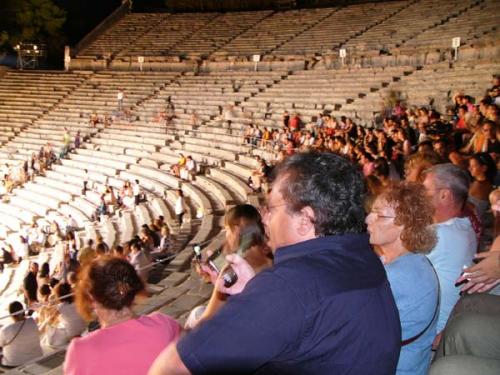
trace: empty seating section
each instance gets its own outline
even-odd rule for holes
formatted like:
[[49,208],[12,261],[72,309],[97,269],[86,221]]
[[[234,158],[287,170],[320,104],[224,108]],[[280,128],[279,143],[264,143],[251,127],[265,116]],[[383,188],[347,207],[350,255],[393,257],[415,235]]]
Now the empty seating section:
[[136,56],[140,55],[149,56],[159,56],[168,55],[170,50],[194,34],[201,28],[207,24],[212,20],[217,18],[218,13],[205,13],[199,14],[193,17],[193,13],[179,13],[163,18],[159,24],[152,28],[142,37],[137,40],[126,49],[119,53],[120,56]]
[[[285,80],[263,92],[251,98],[241,106],[253,113],[253,118],[258,119],[257,123],[268,126],[274,126],[278,124],[284,110],[297,112],[306,123],[311,121],[312,117],[325,110],[332,111],[332,115],[349,115],[353,113],[345,109],[349,103],[357,103],[364,107],[363,97],[372,91],[378,90],[413,68],[407,67],[350,69],[300,71],[291,75]],[[371,116],[362,118],[365,122],[370,123]]]
[[214,56],[224,55],[229,56],[233,55],[238,56],[242,55],[247,56],[255,54],[265,55],[272,52],[285,43],[330,15],[336,9],[330,8],[316,9],[294,10],[274,13],[272,17],[267,17],[250,29],[234,39],[214,54]]
[[195,33],[192,37],[188,38],[182,43],[175,46],[170,52],[170,54],[178,55],[199,56],[208,56],[213,52],[223,47],[230,41],[260,21],[271,13],[271,11],[258,11],[254,12],[236,12],[224,13],[213,19]]
[[[248,60],[252,54],[264,55],[263,60],[286,56],[300,59],[317,54],[330,54],[345,46],[351,55],[378,54],[381,50],[387,53],[412,53],[416,50],[428,51],[438,49],[445,50],[450,48],[451,38],[460,35],[463,45],[498,36],[498,2],[494,0],[439,1],[427,0],[406,0],[380,3],[370,3],[346,5],[335,8],[305,9],[281,11],[230,12],[224,13],[130,13],[120,20],[77,56],[98,58],[104,55],[115,59],[110,66],[123,67],[119,62],[129,61],[130,57],[145,56],[150,64],[157,58],[179,61],[186,58],[198,60],[208,58],[215,61],[230,59]],[[155,68],[154,63],[147,68]]]
[[476,98],[481,98],[485,93],[485,88],[489,87],[492,75],[498,73],[499,64],[490,63],[468,64],[455,64],[452,69],[446,62],[431,66],[427,66],[411,75],[401,77],[401,80],[392,83],[387,87],[382,89],[380,95],[387,97],[391,92],[399,95],[402,100],[410,105],[421,106],[428,106],[432,105],[442,113],[446,112],[446,106],[452,105],[452,97],[459,92],[466,93]]
[[0,81],[0,124],[3,136],[12,136],[22,128],[28,125],[48,111],[58,102],[62,99],[81,82],[85,78],[77,74],[70,75],[57,73],[39,72],[31,72],[27,73],[10,71],[5,74]]
[[340,8],[325,19],[310,29],[300,34],[295,38],[283,45],[275,51],[276,54],[321,53],[327,53],[337,49],[353,38],[361,34],[366,30],[375,25],[407,5],[408,2],[397,1],[389,3],[372,3],[353,5]]
[[[389,18],[356,37],[351,39],[346,45],[350,53],[356,53],[356,51],[375,50],[391,51],[406,41],[413,38],[420,33],[445,21],[450,17],[459,14],[469,7],[475,0],[461,1],[438,2],[431,0],[423,0],[415,2],[404,8],[394,16]],[[445,43],[446,48],[450,45],[451,39]]]
[[143,13],[131,13],[117,22],[113,27],[104,33],[93,43],[85,50],[79,54],[83,57],[87,56],[92,57],[108,57],[114,55],[123,49],[132,45],[150,29],[157,26],[169,14]]
[[[407,52],[411,52],[416,50],[443,49],[451,47],[451,39],[458,36],[461,40],[462,45],[481,41],[485,34],[495,36],[498,41],[498,25],[500,21],[500,3],[495,0],[485,0],[483,1],[476,1],[465,11],[459,12],[447,22],[438,25],[422,32],[417,35],[403,44],[402,49]],[[466,5],[472,2],[457,2],[457,9],[464,9]]]

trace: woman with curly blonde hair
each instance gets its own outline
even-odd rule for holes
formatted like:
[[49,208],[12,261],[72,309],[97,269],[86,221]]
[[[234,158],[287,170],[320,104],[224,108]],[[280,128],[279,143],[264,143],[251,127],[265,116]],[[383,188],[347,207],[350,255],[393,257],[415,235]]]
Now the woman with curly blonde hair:
[[395,301],[399,311],[402,330],[402,346],[396,374],[406,374],[423,375],[427,373],[430,364],[432,343],[436,334],[439,285],[433,266],[423,254],[430,252],[436,243],[437,237],[432,225],[433,209],[425,194],[424,189],[419,185],[407,182],[391,186],[376,198],[366,219],[371,244],[378,247],[382,253],[381,259],[385,267]]

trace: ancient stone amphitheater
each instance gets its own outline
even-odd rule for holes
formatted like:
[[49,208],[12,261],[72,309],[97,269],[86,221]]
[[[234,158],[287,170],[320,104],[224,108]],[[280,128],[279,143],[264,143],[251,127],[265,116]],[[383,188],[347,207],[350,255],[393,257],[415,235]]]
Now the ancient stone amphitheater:
[[[217,13],[137,13],[122,11],[95,30],[76,47],[68,72],[2,70],[0,80],[0,164],[20,164],[49,141],[57,151],[62,147],[65,126],[73,136],[78,131],[88,139],[52,170],[14,190],[8,200],[0,204],[0,234],[4,242],[17,241],[17,233],[33,223],[65,222],[70,215],[78,222],[78,242],[101,235],[109,246],[131,240],[140,226],[163,214],[175,235],[176,258],[161,271],[160,280],[152,289],[155,293],[136,307],[139,312],[159,310],[183,320],[189,310],[207,300],[211,290],[191,273],[192,244],[207,242],[212,249],[222,242],[221,219],[226,208],[241,202],[259,203],[259,199],[245,183],[256,164],[254,156],[274,158],[270,151],[252,148],[242,142],[244,127],[250,123],[265,127],[279,127],[283,110],[299,112],[305,122],[311,122],[318,113],[329,110],[334,116],[347,116],[361,124],[371,126],[383,112],[385,103],[394,95],[411,105],[433,106],[442,111],[450,104],[453,93],[462,90],[471,96],[481,96],[495,73],[500,73],[500,2],[496,0],[406,0],[316,9]],[[101,199],[95,191],[105,185],[120,189],[124,181],[139,180],[148,198],[145,203],[99,222],[90,219]],[[0,311],[4,312],[7,304],[17,298],[30,260],[23,260],[20,265],[7,267],[0,276]],[[62,374],[63,349],[7,373],[12,374]],[[108,115],[117,109],[116,94],[121,88],[125,93],[125,107],[131,111],[132,118],[119,118],[106,128],[101,123],[92,128],[89,121],[90,114]],[[179,153],[192,156],[202,168],[193,181],[181,180],[170,173],[170,166],[178,161]],[[189,208],[188,218],[182,228],[176,223],[174,214],[175,188],[185,192]],[[175,117],[167,127],[154,119],[164,107],[168,97],[175,106]],[[81,194],[84,169],[95,189]],[[48,252],[32,258],[56,264],[60,259]],[[458,60],[452,55],[451,38],[461,37]],[[230,128],[220,110],[232,107]],[[339,57],[341,47],[348,52],[343,63]],[[259,55],[260,61],[255,63],[253,55]]]

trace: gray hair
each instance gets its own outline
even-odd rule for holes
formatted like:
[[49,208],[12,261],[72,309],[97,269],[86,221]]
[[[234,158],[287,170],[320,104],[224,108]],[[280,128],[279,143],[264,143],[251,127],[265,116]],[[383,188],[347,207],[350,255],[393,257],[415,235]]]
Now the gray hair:
[[452,192],[453,197],[456,203],[463,205],[467,199],[469,190],[470,180],[468,173],[460,167],[450,163],[443,164],[437,164],[423,171],[425,176],[432,175],[437,186],[448,189]]

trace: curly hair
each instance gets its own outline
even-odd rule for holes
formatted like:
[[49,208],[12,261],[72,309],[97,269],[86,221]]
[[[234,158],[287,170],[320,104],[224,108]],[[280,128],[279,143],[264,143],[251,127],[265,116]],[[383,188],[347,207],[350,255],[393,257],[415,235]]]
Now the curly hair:
[[410,182],[415,182],[422,183],[425,177],[423,174],[423,171],[437,164],[441,163],[440,157],[434,152],[417,152],[406,159],[404,167],[405,171],[406,179],[408,180],[409,171],[413,169],[416,171],[412,177],[416,180]]
[[401,240],[406,249],[414,253],[428,253],[433,249],[437,242],[437,235],[435,230],[432,226],[434,209],[428,198],[426,197],[425,192],[421,185],[407,182],[392,185],[386,192],[384,192],[380,197],[386,200],[389,205],[394,208],[396,217],[394,223],[403,227],[401,234]]
[[82,269],[76,289],[76,306],[82,317],[88,320],[92,320],[92,300],[98,303],[107,309],[119,311],[125,307],[131,306],[137,294],[144,291],[144,284],[132,265],[127,261],[118,257],[108,256],[104,256],[93,261]]

